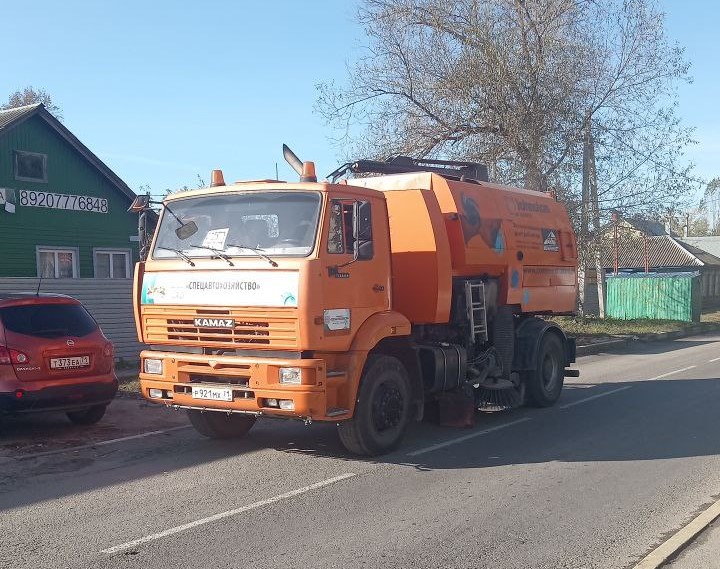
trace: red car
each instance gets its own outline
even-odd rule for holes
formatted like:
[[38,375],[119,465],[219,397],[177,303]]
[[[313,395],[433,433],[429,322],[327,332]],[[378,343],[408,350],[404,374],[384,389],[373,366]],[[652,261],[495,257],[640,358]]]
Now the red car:
[[100,420],[117,392],[118,382],[114,372],[114,352],[112,343],[106,338],[97,323],[80,302],[66,295],[19,293],[0,296],[0,414],[41,411],[65,411],[72,422],[85,425],[93,424]]

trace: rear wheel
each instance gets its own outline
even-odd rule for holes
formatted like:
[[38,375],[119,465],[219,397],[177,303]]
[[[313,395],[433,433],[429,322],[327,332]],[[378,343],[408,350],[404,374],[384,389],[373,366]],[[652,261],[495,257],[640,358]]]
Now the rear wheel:
[[234,413],[230,414],[214,411],[209,411],[205,412],[197,410],[189,409],[187,413],[191,423],[196,430],[203,435],[210,438],[220,439],[239,438],[245,435],[252,427],[256,420],[255,416]]
[[392,450],[400,443],[409,422],[410,412],[410,383],[405,369],[399,360],[390,356],[371,356],[366,365],[361,380],[353,418],[349,420],[338,423],[338,432],[341,441],[349,452],[360,455],[377,455],[386,453]]
[[84,410],[67,412],[66,414],[70,421],[79,425],[91,425],[100,421],[106,412],[106,405],[97,405]]
[[527,394],[529,404],[536,407],[548,407],[553,405],[559,398],[563,387],[565,362],[563,345],[561,340],[555,333],[548,333],[543,337],[538,352],[535,372],[529,375],[527,382]]

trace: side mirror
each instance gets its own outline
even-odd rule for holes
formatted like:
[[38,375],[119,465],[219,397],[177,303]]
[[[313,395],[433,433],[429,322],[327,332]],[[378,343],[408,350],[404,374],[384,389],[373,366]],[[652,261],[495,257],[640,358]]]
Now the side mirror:
[[127,211],[132,212],[139,213],[148,209],[150,204],[150,197],[146,195],[138,195],[134,200],[130,206]]
[[354,247],[354,259],[359,260],[368,260],[373,258],[372,224],[370,203],[366,201],[356,201],[354,204],[353,227]]
[[197,233],[199,229],[197,225],[194,221],[189,221],[179,226],[175,231],[177,237],[181,240],[185,240]]

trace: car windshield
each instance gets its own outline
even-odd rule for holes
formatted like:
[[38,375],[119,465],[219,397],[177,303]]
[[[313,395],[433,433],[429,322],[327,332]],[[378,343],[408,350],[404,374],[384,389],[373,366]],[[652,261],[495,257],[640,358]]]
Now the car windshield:
[[28,336],[47,338],[57,338],[66,336],[81,337],[85,336],[98,329],[97,324],[84,307],[77,304],[32,304],[7,307],[0,309],[0,320],[7,331]]
[[[259,251],[271,256],[307,256],[313,250],[320,208],[320,194],[312,192],[280,191],[251,192],[203,196],[169,202],[162,218],[153,254],[154,259],[182,257],[212,257],[221,254],[232,256],[256,256]],[[192,222],[197,226],[197,230],[188,237],[176,233],[177,228]]]

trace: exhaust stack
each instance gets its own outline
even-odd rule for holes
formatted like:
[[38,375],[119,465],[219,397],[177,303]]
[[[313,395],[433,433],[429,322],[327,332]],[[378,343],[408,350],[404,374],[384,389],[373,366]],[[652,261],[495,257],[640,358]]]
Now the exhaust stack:
[[286,161],[300,177],[300,182],[317,182],[317,179],[314,162],[309,161],[303,162],[295,154],[286,144],[283,144],[283,155]]

